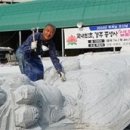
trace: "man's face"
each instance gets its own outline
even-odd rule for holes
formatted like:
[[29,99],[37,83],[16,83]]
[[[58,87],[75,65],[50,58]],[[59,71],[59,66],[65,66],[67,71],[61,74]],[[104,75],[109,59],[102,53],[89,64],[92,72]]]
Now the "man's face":
[[53,36],[54,36],[55,32],[53,28],[54,27],[48,26],[47,27],[43,29],[43,39],[46,41],[50,40]]

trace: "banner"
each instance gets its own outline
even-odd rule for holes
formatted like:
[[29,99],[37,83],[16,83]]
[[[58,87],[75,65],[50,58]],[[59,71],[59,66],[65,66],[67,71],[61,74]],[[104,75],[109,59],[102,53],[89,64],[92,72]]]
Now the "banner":
[[70,49],[87,48],[98,48],[111,47],[115,47],[130,46],[130,23],[126,23],[128,24],[119,24],[101,25],[95,26],[85,27],[78,29],[80,28],[68,28],[64,29],[65,45],[65,49]]

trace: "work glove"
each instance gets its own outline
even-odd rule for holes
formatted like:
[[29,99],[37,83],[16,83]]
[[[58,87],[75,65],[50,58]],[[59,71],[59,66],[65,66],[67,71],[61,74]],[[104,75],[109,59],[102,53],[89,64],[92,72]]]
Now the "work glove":
[[44,45],[42,45],[42,50],[44,51],[48,51],[50,49]]
[[65,73],[63,72],[59,72],[60,77],[62,81],[66,81]]
[[31,44],[31,49],[35,50],[37,47],[37,41],[33,41]]

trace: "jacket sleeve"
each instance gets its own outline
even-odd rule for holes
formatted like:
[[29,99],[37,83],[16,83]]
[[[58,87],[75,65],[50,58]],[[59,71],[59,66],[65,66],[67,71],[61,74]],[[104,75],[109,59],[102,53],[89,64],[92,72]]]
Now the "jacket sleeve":
[[[24,52],[31,52],[32,51],[31,48],[31,43],[33,42],[33,38],[32,34],[29,36],[28,37],[23,43],[20,48],[22,48],[20,49]],[[39,34],[40,33],[35,33],[35,40],[37,41]]]
[[55,46],[54,42],[51,42],[49,49],[49,52],[51,60],[54,66],[57,71],[58,72],[62,72],[63,70],[62,66],[58,58],[57,58]]

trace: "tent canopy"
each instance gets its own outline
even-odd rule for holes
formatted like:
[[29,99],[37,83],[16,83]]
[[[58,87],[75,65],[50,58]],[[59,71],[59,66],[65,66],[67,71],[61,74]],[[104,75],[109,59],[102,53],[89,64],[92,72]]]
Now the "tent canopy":
[[76,27],[76,26],[78,22],[82,22],[85,26],[91,25],[108,24],[115,23],[130,22],[130,0],[38,0],[36,1],[6,5],[0,6],[0,32],[6,31],[27,30],[31,30],[29,29],[40,27],[38,28],[43,28],[45,24],[50,23],[54,24],[58,28],[72,27]]

